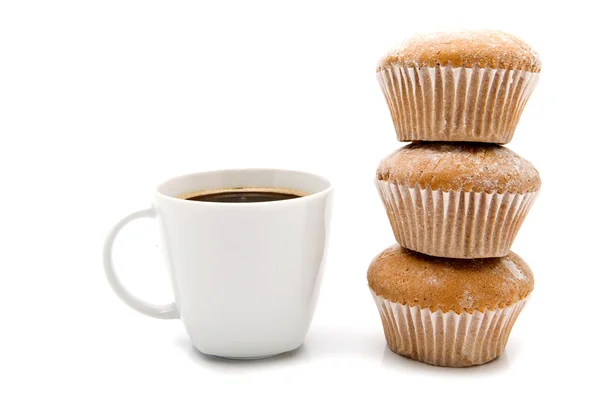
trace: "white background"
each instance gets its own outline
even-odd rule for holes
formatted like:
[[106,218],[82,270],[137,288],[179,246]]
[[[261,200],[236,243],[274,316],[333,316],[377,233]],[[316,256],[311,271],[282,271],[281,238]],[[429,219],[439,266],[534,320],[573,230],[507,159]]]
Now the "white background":
[[[451,397],[520,398],[525,395],[560,394],[597,396],[598,321],[598,190],[599,102],[597,14],[584,2],[468,1],[261,2],[135,1],[7,1],[0,2],[0,157],[1,241],[0,398],[170,398],[404,398]],[[468,369],[436,368],[402,358],[387,350],[379,318],[366,284],[366,269],[374,256],[395,241],[372,181],[378,161],[400,146],[375,76],[376,61],[394,44],[413,33],[461,27],[502,29],[520,36],[538,50],[544,63],[541,78],[509,147],[533,162],[542,174],[543,188],[513,247],[532,267],[536,277],[535,293],[514,328],[505,353],[495,363]],[[101,251],[104,236],[116,220],[133,210],[148,207],[155,184],[176,174],[229,167],[275,167],[308,170],[329,177],[336,186],[332,237],[319,305],[305,344],[295,353],[259,362],[233,362],[203,356],[193,349],[180,321],[152,320],[124,306],[111,291],[102,272]],[[156,234],[152,221],[142,221],[123,232],[116,251],[122,277],[137,294],[151,301],[170,301],[171,294],[156,252]]]

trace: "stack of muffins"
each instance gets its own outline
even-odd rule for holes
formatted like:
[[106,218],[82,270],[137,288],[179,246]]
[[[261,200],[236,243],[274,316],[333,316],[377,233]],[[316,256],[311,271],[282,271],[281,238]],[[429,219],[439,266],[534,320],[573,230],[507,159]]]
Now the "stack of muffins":
[[460,31],[417,36],[407,41],[387,54],[378,64],[377,75],[391,113],[398,141],[414,141],[387,156],[378,166],[376,183],[397,242],[374,258],[368,272],[368,282],[381,316],[387,342],[391,350],[401,355],[434,365],[458,367],[482,364],[494,359],[502,353],[513,325],[534,285],[532,272],[524,261],[509,249],[541,186],[539,173],[531,163],[502,145],[510,141],[524,107],[536,84],[541,66],[538,56],[526,43],[511,35],[496,31]]

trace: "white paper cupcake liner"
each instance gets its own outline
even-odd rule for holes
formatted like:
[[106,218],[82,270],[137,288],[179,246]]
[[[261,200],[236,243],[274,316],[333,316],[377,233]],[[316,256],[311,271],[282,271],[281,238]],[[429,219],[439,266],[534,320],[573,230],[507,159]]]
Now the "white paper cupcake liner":
[[384,205],[397,242],[402,246],[415,251],[433,256],[455,258],[478,258],[506,256],[521,226],[537,195],[538,191],[520,194],[491,192],[448,191],[414,188],[398,185],[376,179],[376,185]]
[[536,85],[540,73],[520,70],[512,70],[475,67],[471,68],[446,66],[426,67],[411,67],[391,65],[377,72],[378,79],[388,104],[399,141],[461,141],[503,143],[510,142],[524,107]]
[[456,313],[451,311],[445,313],[440,309],[433,312],[429,309],[395,303],[377,295],[371,290],[380,314],[387,343],[391,350],[398,354],[433,365],[453,367],[463,367],[483,364],[500,356],[505,347],[512,328],[527,299],[521,300],[509,306],[492,310]]

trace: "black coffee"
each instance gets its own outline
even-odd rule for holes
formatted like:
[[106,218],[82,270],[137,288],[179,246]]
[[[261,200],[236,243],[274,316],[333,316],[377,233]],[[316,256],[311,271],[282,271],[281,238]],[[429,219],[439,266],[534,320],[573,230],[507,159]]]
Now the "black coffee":
[[301,197],[300,195],[289,192],[268,191],[254,190],[251,189],[247,190],[226,191],[203,194],[199,194],[188,197],[185,197],[186,200],[208,202],[231,203],[243,203],[266,202],[285,200]]

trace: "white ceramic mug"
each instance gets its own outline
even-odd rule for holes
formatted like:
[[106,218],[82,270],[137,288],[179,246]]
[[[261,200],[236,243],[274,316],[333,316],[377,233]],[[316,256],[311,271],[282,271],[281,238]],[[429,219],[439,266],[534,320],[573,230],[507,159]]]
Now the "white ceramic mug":
[[[109,283],[120,298],[135,310],[156,318],[181,318],[195,348],[203,353],[230,358],[260,358],[272,356],[298,348],[305,338],[316,306],[327,245],[331,210],[332,186],[326,179],[310,173],[272,169],[239,169],[196,173],[170,179],[157,187],[152,208],[130,214],[119,222],[110,233],[104,246],[104,266]],[[138,299],[125,288],[116,276],[112,260],[113,243],[119,231],[131,221],[142,217],[156,218],[160,233],[160,244],[171,273],[175,300],[172,304],[156,305]],[[280,201],[250,203],[226,203],[191,201],[178,198],[188,193],[205,190],[237,187],[284,188],[304,192],[306,196]]]

